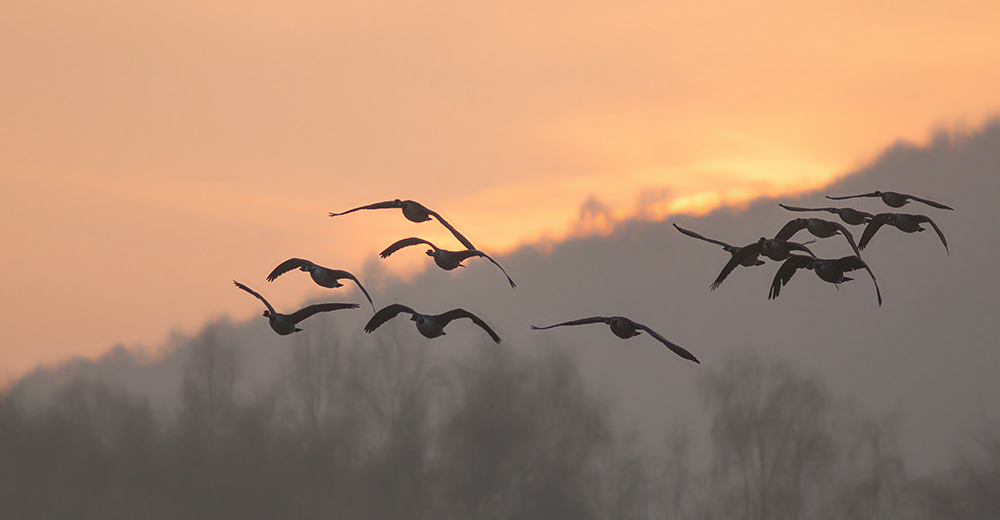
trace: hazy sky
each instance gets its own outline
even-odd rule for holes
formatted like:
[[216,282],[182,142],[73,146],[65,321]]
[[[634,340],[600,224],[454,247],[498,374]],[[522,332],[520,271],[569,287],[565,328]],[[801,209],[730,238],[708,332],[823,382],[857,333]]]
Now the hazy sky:
[[[416,199],[441,212],[480,247],[494,253],[545,236],[564,237],[591,193],[617,216],[633,213],[641,202],[650,214],[709,209],[720,202],[815,188],[862,162],[896,139],[924,140],[936,125],[977,125],[1000,108],[1000,5],[995,2],[506,2],[502,3],[436,2],[61,2],[43,1],[0,3],[0,229],[3,237],[0,321],[0,370],[14,376],[38,363],[98,353],[117,341],[155,345],[173,328],[189,331],[222,312],[240,319],[260,312],[260,304],[231,286],[233,277],[261,291],[282,311],[319,292],[301,278],[266,284],[264,275],[292,255],[359,272],[398,237],[419,236],[458,248],[435,224],[408,224],[395,210],[328,218],[327,212],[394,198]],[[425,263],[422,253],[406,250],[381,263],[396,273]]]

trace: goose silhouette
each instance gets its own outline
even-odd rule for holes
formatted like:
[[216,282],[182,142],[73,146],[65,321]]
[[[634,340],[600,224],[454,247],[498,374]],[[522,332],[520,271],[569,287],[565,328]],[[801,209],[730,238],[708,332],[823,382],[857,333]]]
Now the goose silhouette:
[[267,277],[267,282],[272,282],[279,276],[289,271],[297,268],[301,270],[309,273],[314,282],[323,287],[330,288],[336,288],[344,286],[338,281],[342,279],[350,279],[356,284],[364,294],[372,306],[374,312],[374,307],[372,299],[367,291],[359,281],[356,276],[347,271],[327,268],[316,264],[308,260],[296,258],[291,258],[278,265]]
[[874,191],[874,192],[856,195],[842,196],[834,197],[829,195],[825,197],[832,200],[842,200],[854,198],[869,197],[878,197],[887,205],[894,208],[900,208],[912,200],[940,209],[952,210],[954,209],[943,204],[911,195],[888,191]]
[[[709,238],[692,231],[683,228],[675,224],[672,225],[681,233],[687,236],[715,244],[723,247],[724,250],[734,256],[738,253],[741,248],[721,241]],[[759,254],[749,256],[742,261],[739,265],[742,265],[746,267],[751,267],[766,264],[763,260],[759,259]]]
[[326,303],[310,305],[299,310],[289,315],[277,313],[265,298],[245,285],[234,280],[234,284],[239,288],[251,294],[261,300],[267,308],[263,313],[264,317],[268,318],[270,327],[279,335],[288,335],[303,330],[295,326],[300,322],[308,318],[317,313],[343,309],[348,309],[357,308],[359,304],[349,303]]
[[597,323],[604,323],[609,325],[612,332],[621,339],[628,339],[638,335],[644,331],[680,357],[700,364],[699,360],[687,350],[671,342],[655,331],[648,327],[621,316],[612,317],[591,317],[565,322],[543,327],[531,326],[531,330],[547,330],[555,327],[579,325]]
[[400,208],[404,216],[409,220],[416,223],[425,222],[434,217],[446,228],[468,249],[472,250],[476,249],[471,242],[438,214],[415,201],[395,199],[396,200],[375,203],[355,208],[339,213],[330,212],[328,216],[332,217],[344,215],[361,210]]
[[839,233],[844,236],[856,255],[860,258],[860,252],[851,232],[846,227],[839,223],[817,218],[798,218],[790,221],[783,226],[775,236],[775,238],[787,240],[803,229],[807,230],[814,236],[821,238],[829,238]]
[[823,207],[825,208],[805,208],[790,206],[780,203],[779,206],[790,211],[803,212],[824,211],[836,214],[840,217],[842,221],[850,225],[860,225],[869,222],[874,216],[873,214],[849,208]]
[[787,284],[798,269],[812,269],[820,279],[835,285],[852,280],[843,274],[859,269],[867,270],[872,279],[876,289],[878,304],[882,306],[882,300],[876,278],[869,267],[860,257],[852,255],[836,259],[821,259],[809,256],[792,254],[781,266],[776,273],[770,289],[768,298],[773,299],[778,297],[781,287]]
[[447,271],[453,270],[458,267],[463,267],[462,262],[468,258],[473,257],[481,257],[487,259],[499,268],[507,278],[512,288],[516,288],[516,285],[503,268],[494,260],[483,252],[473,249],[469,249],[458,251],[452,251],[441,249],[429,241],[415,237],[411,237],[397,241],[381,252],[380,256],[384,259],[400,249],[410,246],[421,244],[429,245],[432,249],[426,251],[427,255],[433,257],[436,264],[441,268]]
[[895,213],[880,213],[869,222],[864,231],[858,245],[859,249],[863,250],[872,239],[877,231],[882,227],[887,224],[907,233],[921,232],[925,229],[920,225],[925,222],[931,225],[939,237],[948,254],[950,255],[946,239],[943,233],[933,220],[924,215]]
[[793,250],[805,251],[811,256],[816,257],[804,244],[777,238],[769,239],[761,237],[758,242],[742,247],[730,260],[724,267],[714,282],[710,286],[711,291],[717,289],[730,273],[748,257],[762,254],[775,261],[783,261],[787,259]]
[[445,335],[444,328],[454,319],[467,318],[486,331],[496,343],[500,343],[501,339],[489,326],[486,322],[470,312],[460,308],[451,310],[437,315],[427,315],[419,313],[407,306],[395,303],[381,309],[369,320],[364,329],[366,333],[370,333],[389,320],[404,312],[411,314],[410,320],[414,321],[418,331],[427,338],[434,338]]

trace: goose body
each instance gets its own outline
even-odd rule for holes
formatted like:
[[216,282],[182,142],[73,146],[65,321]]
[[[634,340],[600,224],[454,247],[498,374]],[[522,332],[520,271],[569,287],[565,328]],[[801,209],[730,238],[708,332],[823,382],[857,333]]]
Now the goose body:
[[877,231],[883,226],[887,224],[907,233],[921,232],[925,229],[920,225],[923,223],[929,223],[935,231],[939,237],[948,254],[950,255],[946,239],[943,233],[933,220],[926,216],[913,214],[891,213],[882,213],[875,216],[872,220],[866,227],[858,244],[859,248],[863,250],[872,239]]
[[619,338],[628,339],[638,335],[643,331],[647,332],[650,336],[660,342],[677,355],[683,358],[700,364],[697,358],[687,350],[671,342],[655,331],[648,327],[621,316],[612,317],[592,317],[565,322],[543,327],[531,326],[531,330],[544,330],[556,327],[588,324],[595,323],[604,323],[609,325],[612,332]]
[[782,265],[776,273],[770,289],[768,299],[774,299],[779,295],[781,287],[787,284],[798,269],[806,269],[813,270],[819,278],[827,282],[837,285],[844,282],[852,280],[852,278],[846,277],[844,273],[863,268],[867,270],[872,279],[876,289],[878,304],[882,306],[882,300],[876,278],[866,263],[859,257],[854,255],[835,259],[823,259],[802,255],[791,255]]
[[356,277],[349,272],[342,270],[337,270],[324,267],[307,260],[296,258],[291,258],[278,265],[267,277],[267,282],[272,282],[279,276],[289,271],[297,268],[305,272],[309,272],[312,279],[319,285],[326,288],[336,288],[344,286],[338,281],[342,279],[349,279],[353,281],[364,294],[372,306],[374,312],[374,307],[372,299],[367,291]]
[[[705,237],[695,232],[682,228],[676,224],[672,224],[678,231],[687,236],[701,240],[721,246],[727,252],[734,256],[738,253],[741,248],[731,245],[721,241]],[[748,256],[738,265],[749,267],[763,265],[765,262],[759,258],[759,254]]]
[[828,199],[835,200],[840,200],[863,197],[878,197],[887,205],[894,208],[899,208],[913,200],[940,209],[952,210],[954,209],[943,204],[911,195],[888,191],[874,191],[874,192],[856,195],[834,197],[827,196]]
[[433,217],[436,219],[456,237],[467,249],[474,250],[475,248],[470,241],[446,221],[437,213],[427,208],[416,201],[395,199],[396,200],[375,203],[355,208],[339,213],[330,212],[328,216],[332,217],[339,216],[361,210],[384,209],[397,208],[401,209],[404,216],[409,220],[417,223],[429,221]]
[[501,339],[489,326],[486,322],[470,312],[460,308],[437,315],[427,315],[419,313],[407,306],[396,303],[383,308],[376,312],[366,325],[364,329],[366,333],[371,333],[384,323],[403,312],[411,314],[410,320],[415,322],[417,330],[424,336],[430,339],[445,335],[444,329],[453,319],[468,318],[487,332],[496,343],[500,343]]
[[271,305],[262,296],[245,285],[234,280],[234,284],[239,288],[251,294],[261,300],[267,308],[263,313],[264,317],[268,318],[270,327],[279,335],[288,335],[303,330],[297,327],[298,323],[315,314],[321,312],[326,312],[336,310],[357,308],[359,304],[349,303],[328,303],[316,304],[305,307],[291,314],[285,314],[277,313]]
[[410,246],[421,244],[426,244],[432,248],[426,251],[427,256],[433,257],[435,264],[444,270],[449,271],[459,267],[463,267],[462,262],[471,257],[481,257],[486,259],[495,265],[503,272],[512,288],[516,288],[516,285],[503,268],[494,260],[483,252],[473,249],[469,249],[458,251],[450,251],[439,248],[429,241],[415,237],[402,239],[394,243],[381,252],[380,256],[384,259],[400,249]]
[[850,208],[837,208],[833,207],[817,208],[805,208],[790,206],[779,203],[779,206],[787,210],[799,212],[824,211],[836,214],[840,217],[842,221],[850,225],[860,225],[869,222],[875,215]]

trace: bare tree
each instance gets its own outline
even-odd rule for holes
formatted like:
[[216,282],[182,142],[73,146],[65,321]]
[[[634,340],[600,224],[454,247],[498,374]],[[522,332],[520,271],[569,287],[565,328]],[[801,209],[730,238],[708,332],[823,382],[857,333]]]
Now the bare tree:
[[598,517],[600,477],[595,469],[598,453],[609,446],[606,407],[586,391],[575,367],[565,355],[554,355],[538,363],[529,363],[514,356],[505,348],[490,345],[477,364],[461,372],[461,398],[454,413],[444,426],[439,439],[440,453],[438,468],[441,476],[440,517],[471,519],[549,519]]
[[604,477],[602,487],[603,518],[610,520],[635,520],[649,518],[653,507],[653,486],[657,483],[652,479],[648,459],[639,450],[637,443],[637,436],[633,433],[617,444],[616,449],[604,451],[605,459],[601,472]]
[[720,503],[723,517],[760,520],[803,518],[809,508],[818,509],[818,481],[830,471],[835,445],[831,428],[832,424],[831,401],[824,387],[815,379],[800,378],[784,362],[765,362],[754,355],[740,355],[730,359],[720,372],[711,374],[702,380],[708,403],[715,408],[712,430],[713,457],[713,477],[722,492]]
[[206,440],[210,443],[230,426],[236,406],[235,386],[239,371],[239,359],[235,348],[224,340],[220,333],[221,324],[209,324],[201,332],[191,345],[182,383],[182,407],[180,421],[182,430]]
[[832,509],[834,518],[862,520],[879,520],[897,518],[907,481],[898,439],[899,413],[892,413],[883,417],[855,416],[848,428],[848,434],[842,454],[842,480]]
[[959,451],[955,465],[950,471],[932,478],[922,479],[911,487],[917,488],[909,493],[911,509],[918,511],[912,518],[976,520],[983,520],[1000,518],[1000,422],[993,422],[983,417],[970,436],[970,443]]
[[691,468],[689,460],[690,454],[691,438],[686,430],[678,429],[671,433],[667,439],[667,453],[655,482],[657,493],[657,502],[658,518],[670,519],[674,520],[693,517],[695,508],[699,505],[695,483],[697,477]]

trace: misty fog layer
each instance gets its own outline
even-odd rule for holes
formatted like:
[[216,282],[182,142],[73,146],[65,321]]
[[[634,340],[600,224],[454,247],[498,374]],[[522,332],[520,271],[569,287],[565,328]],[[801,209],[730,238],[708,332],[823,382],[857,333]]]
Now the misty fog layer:
[[[617,517],[740,518],[996,518],[1000,373],[1000,279],[991,272],[1000,242],[1000,122],[972,132],[936,134],[927,147],[898,143],[865,166],[824,189],[795,199],[759,199],[746,207],[659,222],[635,220],[614,223],[612,233],[530,246],[496,259],[519,285],[515,291],[488,261],[450,272],[432,268],[408,284],[386,276],[376,258],[360,276],[379,308],[395,301],[433,314],[460,306],[482,317],[505,340],[498,348],[475,326],[450,325],[447,336],[426,341],[406,320],[394,320],[368,336],[361,331],[370,314],[362,309],[309,318],[294,337],[277,337],[260,316],[246,323],[214,322],[195,338],[174,336],[155,352],[117,347],[96,361],[80,359],[36,371],[17,381],[3,404],[3,467],[19,467],[0,488],[28,515],[57,486],[92,485],[65,495],[70,502],[104,495],[127,496],[120,482],[143,487],[149,510],[188,516],[287,510],[306,516],[392,517],[395,506],[434,518]],[[810,207],[849,206],[873,213],[892,211],[930,215],[948,238],[949,256],[933,232],[905,234],[886,226],[862,253],[880,284],[884,305],[879,307],[867,275],[835,287],[808,273],[798,274],[774,301],[766,298],[777,264],[737,269],[716,292],[707,289],[730,256],[720,248],[679,234],[672,223],[739,246],[773,235],[789,220],[804,215],[780,209],[778,202]],[[622,341],[601,324],[544,331],[528,329],[588,316],[629,316],[689,350],[703,362],[700,366],[681,360],[646,335]],[[873,198],[831,202],[823,196],[895,190],[946,203],[954,212],[912,204],[895,211]],[[850,255],[846,241],[836,237],[809,245],[820,258]],[[124,516],[137,511],[122,501],[94,499],[90,507],[118,503]],[[363,300],[360,292],[339,292],[324,301]],[[146,459],[126,454],[135,434]],[[410,430],[394,432],[392,417],[404,416]],[[262,501],[260,507],[233,504],[247,495]],[[174,478],[173,488],[159,486],[160,478]],[[542,447],[565,445],[566,454]],[[266,494],[272,484],[288,492]],[[587,206],[600,208],[600,193]]]
[[519,354],[507,347],[470,344],[475,353],[464,360],[431,360],[415,341],[381,341],[373,347],[342,342],[322,329],[295,337],[275,384],[245,387],[237,384],[245,375],[241,347],[224,323],[210,325],[178,351],[183,361],[179,406],[169,411],[155,408],[149,401],[82,376],[66,381],[44,406],[26,406],[18,390],[0,397],[0,512],[9,518],[169,518],[542,519],[734,518],[753,519],[996,518],[1000,493],[1000,425],[984,424],[947,470],[922,479],[909,476],[898,446],[899,416],[866,416],[850,401],[834,395],[819,377],[802,375],[786,362],[740,353],[699,375],[697,388],[710,420],[711,463],[704,469],[691,465],[692,436],[681,421],[657,441],[660,455],[653,455],[628,432],[616,432],[610,416],[615,400],[589,388],[565,349],[544,347],[534,355]]

